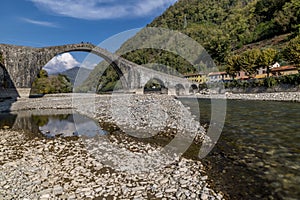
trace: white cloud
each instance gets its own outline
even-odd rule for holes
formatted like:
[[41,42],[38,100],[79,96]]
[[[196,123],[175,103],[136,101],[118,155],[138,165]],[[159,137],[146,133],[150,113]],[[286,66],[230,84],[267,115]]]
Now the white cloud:
[[[90,61],[85,61],[79,66],[87,69],[94,69],[100,61],[96,62],[92,61],[94,62]],[[103,60],[101,59],[100,59],[98,60]]]
[[76,18],[92,20],[103,19],[109,19],[125,17],[138,17],[143,16],[154,15],[162,11],[172,4],[176,2],[176,0],[119,0],[62,0],[29,0],[32,2],[39,8],[55,14]]
[[65,53],[60,55],[59,55],[55,57],[46,64],[44,68],[49,74],[52,74],[65,71],[66,70],[73,68],[80,65],[80,63],[69,53]]
[[28,23],[37,25],[41,26],[52,27],[58,27],[57,25],[51,22],[44,21],[34,20],[27,18],[21,18],[21,20]]

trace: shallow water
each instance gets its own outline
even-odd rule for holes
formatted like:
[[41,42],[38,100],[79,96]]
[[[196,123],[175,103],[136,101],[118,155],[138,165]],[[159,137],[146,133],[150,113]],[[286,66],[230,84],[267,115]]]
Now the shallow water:
[[[208,164],[210,173],[215,181],[215,185],[218,189],[226,191],[231,199],[300,199],[300,103],[254,101],[228,100],[225,125],[221,136],[212,152],[203,161]],[[180,100],[186,105],[190,106],[192,113],[199,105],[201,114],[200,121],[203,125],[210,122],[210,100],[198,100],[199,104],[187,99]]]
[[72,111],[73,110],[61,110],[58,112],[53,112],[53,110],[44,110],[39,112],[35,111],[30,111],[14,113],[0,113],[0,129],[9,129],[22,130],[28,133],[32,134],[36,136],[42,136],[50,138],[57,137],[65,137],[78,136],[93,137],[99,135],[104,135],[108,132],[102,129],[96,121],[87,117]]

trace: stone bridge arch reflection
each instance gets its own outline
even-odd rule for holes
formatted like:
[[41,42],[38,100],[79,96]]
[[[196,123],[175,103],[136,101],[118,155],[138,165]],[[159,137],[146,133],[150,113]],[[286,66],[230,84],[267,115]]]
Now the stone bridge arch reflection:
[[28,111],[20,111],[9,113],[0,113],[0,129],[9,129],[23,133],[30,138],[41,137],[66,137],[82,135],[86,137],[93,137],[97,135],[103,135],[107,133],[99,126],[97,122],[85,116],[75,113],[71,110],[66,109],[58,110],[52,110],[44,110],[40,111],[36,110]]

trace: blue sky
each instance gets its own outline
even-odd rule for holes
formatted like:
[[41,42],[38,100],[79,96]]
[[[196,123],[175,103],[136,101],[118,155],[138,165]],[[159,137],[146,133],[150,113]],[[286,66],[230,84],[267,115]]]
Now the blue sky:
[[[1,0],[1,13],[0,22],[1,26],[0,37],[0,43],[2,43],[38,47],[58,45],[85,42],[90,42],[97,45],[117,34],[133,29],[144,27],[163,12],[168,7],[176,2],[176,0]],[[55,61],[66,59],[71,59],[72,63],[81,62],[84,57],[84,53],[72,53],[71,56],[62,56]],[[115,49],[121,41],[116,41],[112,49]],[[134,34],[137,30],[128,32],[128,36]],[[70,66],[65,66],[65,68],[70,68]]]

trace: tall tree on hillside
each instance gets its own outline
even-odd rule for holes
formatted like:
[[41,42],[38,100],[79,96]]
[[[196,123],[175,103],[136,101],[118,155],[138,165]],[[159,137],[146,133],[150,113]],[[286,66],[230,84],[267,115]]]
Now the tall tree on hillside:
[[212,38],[206,48],[209,53],[210,53],[211,57],[215,59],[217,65],[225,64],[224,63],[226,58],[230,52],[231,49],[229,40],[227,36],[220,36]]
[[292,64],[294,64],[299,67],[300,67],[300,35],[291,40],[287,46],[284,51],[284,58],[289,62]]
[[278,10],[281,10],[284,5],[285,5],[286,1],[280,0],[259,0],[256,5],[255,13],[259,15],[262,19],[263,20],[270,21],[274,17],[274,13]]
[[274,64],[278,61],[278,57],[279,55],[277,50],[270,48],[265,49],[261,50],[261,53],[258,59],[258,63],[259,67],[266,67],[267,69],[267,77],[269,77],[270,71],[270,66]]
[[250,75],[254,75],[259,65],[258,64],[258,60],[261,54],[261,51],[258,49],[251,49],[253,50],[248,50],[241,54],[239,62],[241,69],[246,72]]
[[300,1],[298,0],[289,0],[291,1],[286,1],[285,6],[284,4],[283,9],[277,11],[274,19],[276,23],[278,23],[283,30],[284,31],[293,31],[299,34],[300,32]]
[[226,65],[226,72],[232,76],[235,77],[237,72],[238,73],[241,69],[241,66],[239,60],[240,62],[240,56],[238,55],[234,55],[230,56],[227,60]]

